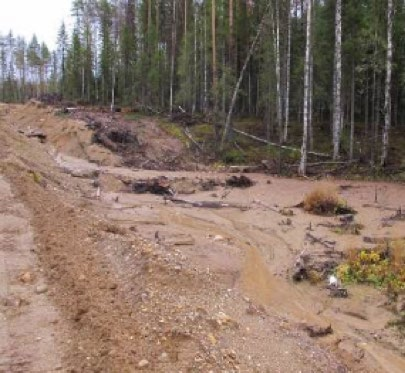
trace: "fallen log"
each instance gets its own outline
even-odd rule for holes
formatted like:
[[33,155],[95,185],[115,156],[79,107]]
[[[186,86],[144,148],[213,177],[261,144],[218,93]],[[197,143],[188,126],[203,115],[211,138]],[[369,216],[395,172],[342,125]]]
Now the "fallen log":
[[43,132],[39,130],[29,130],[29,131],[25,133],[26,137],[31,138],[38,138],[41,142],[45,142],[47,138],[47,135]]
[[164,196],[164,200],[166,201],[170,201],[177,204],[183,204],[188,205],[193,207],[208,208],[217,208],[215,209],[224,208],[236,208],[243,209],[243,210],[247,209],[247,206],[239,205],[241,204],[228,203],[220,201],[193,201],[187,200]]
[[[288,150],[299,152],[300,152],[300,149],[294,147],[283,145],[279,145],[281,144],[271,142],[253,135],[247,133],[243,131],[233,128],[231,128],[232,131],[239,134],[265,144],[268,145],[283,149]],[[308,154],[314,155],[320,157],[326,158],[330,158],[330,155],[328,154],[310,151],[308,151]]]

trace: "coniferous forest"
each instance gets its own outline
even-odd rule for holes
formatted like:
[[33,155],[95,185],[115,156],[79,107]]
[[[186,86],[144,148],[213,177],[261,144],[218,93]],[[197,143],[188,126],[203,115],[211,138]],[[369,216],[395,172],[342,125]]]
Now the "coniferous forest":
[[62,23],[58,32],[56,49],[52,50],[34,36],[29,41],[11,33],[0,36],[0,102],[21,102],[48,94],[58,94],[64,99],[83,105],[122,106],[150,112],[172,114],[179,110],[208,119],[219,149],[226,147],[233,135],[236,121],[248,118],[260,124],[260,129],[250,133],[273,144],[299,149],[299,173],[305,174],[308,156],[327,153],[332,161],[355,160],[374,167],[387,167],[394,162],[398,166],[405,126],[405,5],[399,0],[276,0],[265,1],[220,0],[76,0],[72,2],[73,28],[69,29]]

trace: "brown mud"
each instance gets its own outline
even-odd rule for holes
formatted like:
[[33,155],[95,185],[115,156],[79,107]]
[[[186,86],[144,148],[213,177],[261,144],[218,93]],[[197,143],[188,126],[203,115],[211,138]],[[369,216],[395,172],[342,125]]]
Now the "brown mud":
[[[398,184],[328,180],[342,189],[339,195],[357,210],[356,220],[365,226],[360,235],[337,234],[326,227],[324,223],[336,223],[336,218],[315,216],[293,207],[316,185],[317,181],[285,179],[259,174],[249,174],[255,185],[244,189],[226,187],[226,173],[131,169],[124,166],[121,158],[109,150],[91,142],[92,132],[84,122],[54,115],[53,108],[38,108],[34,105],[0,107],[1,237],[2,242],[20,242],[12,252],[33,247],[18,258],[16,270],[1,268],[2,283],[15,283],[16,288],[2,289],[1,298],[17,298],[17,310],[10,312],[8,305],[1,308],[0,334],[8,337],[1,339],[0,371],[11,371],[9,355],[26,365],[28,371],[171,372],[179,371],[304,372],[401,372],[405,370],[404,345],[393,329],[386,327],[387,322],[395,317],[381,291],[365,286],[350,286],[348,299],[330,298],[324,284],[292,283],[289,273],[298,254],[317,248],[305,238],[310,226],[312,235],[334,241],[336,250],[367,246],[363,237],[400,237],[405,235],[405,221],[396,221],[389,225],[383,223],[405,198],[405,187]],[[177,183],[178,195],[190,201],[222,201],[238,207],[200,208],[170,202],[157,195],[128,193],[124,181],[145,180],[163,175]],[[321,338],[310,338],[303,327],[308,325],[320,327],[331,325],[333,333]],[[48,135],[46,144],[23,135],[28,128],[40,128]],[[32,273],[34,281],[28,285],[18,280],[19,272]],[[0,253],[4,262],[14,259],[3,243]],[[36,294],[37,286],[43,283],[48,287],[44,293]],[[197,187],[208,180],[215,180],[209,189]],[[19,298],[29,301],[28,305],[18,303]],[[27,348],[17,348],[22,340]],[[282,209],[291,211],[288,215],[280,213]],[[155,154],[154,159],[165,156]]]

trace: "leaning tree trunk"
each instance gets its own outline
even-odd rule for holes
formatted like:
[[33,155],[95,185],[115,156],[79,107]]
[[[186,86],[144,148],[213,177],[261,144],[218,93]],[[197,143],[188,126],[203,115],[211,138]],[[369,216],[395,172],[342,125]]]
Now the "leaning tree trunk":
[[342,73],[341,50],[341,38],[342,34],[341,15],[341,0],[336,0],[335,27],[335,55],[334,57],[335,61],[334,76],[333,119],[333,159],[336,160],[339,156],[340,145],[341,123],[341,85]]
[[230,106],[228,112],[222,137],[220,147],[221,152],[227,139],[231,123],[231,120],[233,111],[239,91],[239,89],[243,79],[244,73],[247,67],[251,57],[253,54],[256,46],[258,42],[263,29],[266,17],[270,6],[268,5],[259,25],[256,35],[250,47],[250,49],[247,55],[242,68],[239,75],[239,78],[235,86],[232,97]]
[[383,133],[382,153],[381,158],[381,166],[385,166],[387,161],[388,150],[389,140],[389,132],[391,125],[391,89],[392,63],[393,50],[392,39],[393,17],[394,10],[393,7],[393,0],[388,0],[387,19],[387,52],[386,69],[385,92],[385,96],[384,111],[385,117],[384,119],[385,123]]
[[306,0],[307,8],[306,42],[305,56],[304,71],[304,94],[303,117],[303,137],[301,151],[301,158],[298,173],[303,176],[306,174],[307,156],[308,148],[307,150],[308,141],[309,111],[310,79],[310,71],[311,49],[311,37],[312,19],[311,15],[312,9],[312,0]]

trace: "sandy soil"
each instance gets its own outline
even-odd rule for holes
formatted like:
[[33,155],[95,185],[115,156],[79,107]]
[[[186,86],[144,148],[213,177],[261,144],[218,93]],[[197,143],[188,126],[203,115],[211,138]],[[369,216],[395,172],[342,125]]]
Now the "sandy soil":
[[[6,215],[1,219],[9,225],[4,227],[13,240],[18,240],[22,224],[32,230],[36,249],[29,252],[16,273],[2,268],[1,277],[14,279],[24,272],[35,273],[35,284],[18,286],[25,289],[22,296],[31,303],[18,306],[19,323],[1,308],[0,335],[8,335],[0,344],[5,356],[15,353],[19,360],[49,364],[41,370],[127,372],[140,370],[155,372],[233,371],[250,372],[401,372],[405,371],[404,344],[385,324],[395,316],[386,306],[386,299],[380,291],[364,286],[350,286],[348,299],[330,298],[324,285],[295,284],[288,278],[296,257],[303,250],[316,250],[316,245],[307,236],[309,225],[315,237],[335,241],[336,251],[365,245],[363,237],[405,237],[405,222],[396,222],[389,227],[382,223],[405,199],[404,185],[328,180],[341,189],[341,196],[358,211],[356,220],[366,226],[359,236],[332,233],[324,224],[336,222],[334,218],[316,217],[294,207],[318,181],[284,179],[257,174],[248,175],[257,183],[249,189],[229,189],[221,185],[210,191],[201,191],[197,186],[201,180],[215,179],[221,183],[227,174],[203,172],[133,170],[117,166],[120,158],[103,148],[97,150],[104,158],[97,161],[89,152],[91,135],[82,123],[65,118],[55,117],[51,109],[26,106],[2,106],[0,113],[0,143],[1,201],[9,201],[21,207],[1,214],[23,214],[23,222],[13,220]],[[216,209],[195,208],[164,201],[161,196],[128,194],[122,181],[143,179],[163,174],[175,181],[180,197],[192,201],[223,201],[240,207]],[[322,326],[332,325],[333,334],[320,338],[310,338],[302,328],[302,324]],[[51,131],[46,144],[27,138],[21,132],[29,127]],[[38,354],[27,357],[24,350],[16,348],[19,333],[23,333],[27,345]],[[36,285],[46,281],[48,289],[44,294],[35,294]],[[283,208],[292,209],[290,221],[278,211]],[[0,370],[8,371],[10,360],[0,360]],[[76,133],[62,141],[58,130]],[[40,306],[46,309],[38,320],[35,312]],[[10,251],[1,250],[2,257],[11,260]],[[1,297],[11,297],[14,292],[2,290]],[[23,327],[29,325],[45,324],[44,329]],[[32,364],[31,371],[42,371]]]

